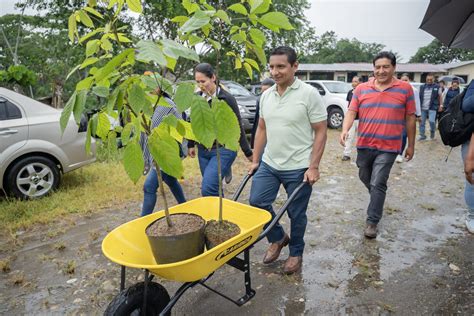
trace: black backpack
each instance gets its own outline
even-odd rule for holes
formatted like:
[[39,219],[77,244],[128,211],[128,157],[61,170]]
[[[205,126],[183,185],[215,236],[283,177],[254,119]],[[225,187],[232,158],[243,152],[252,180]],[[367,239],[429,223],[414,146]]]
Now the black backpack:
[[450,101],[447,111],[441,112],[438,124],[439,131],[443,144],[453,147],[459,146],[469,140],[474,130],[474,113],[467,113],[462,111],[462,102],[467,89],[465,90]]

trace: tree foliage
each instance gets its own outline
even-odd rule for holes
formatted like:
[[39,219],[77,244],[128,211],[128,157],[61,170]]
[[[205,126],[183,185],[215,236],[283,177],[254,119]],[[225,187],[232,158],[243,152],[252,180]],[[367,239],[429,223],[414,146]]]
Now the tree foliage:
[[459,61],[474,60],[474,52],[473,50],[454,48],[449,48],[445,46],[438,40],[434,39],[431,43],[426,46],[419,48],[415,55],[411,57],[410,62],[415,63],[426,63],[439,64],[452,62]]
[[374,56],[384,48],[384,44],[374,43],[367,43],[361,42],[356,39],[351,40],[344,38],[339,40],[333,31],[323,33],[320,37],[316,37],[315,44],[311,49],[309,54],[300,58],[300,61],[306,63],[320,63],[324,64],[333,63],[356,62],[371,62]]

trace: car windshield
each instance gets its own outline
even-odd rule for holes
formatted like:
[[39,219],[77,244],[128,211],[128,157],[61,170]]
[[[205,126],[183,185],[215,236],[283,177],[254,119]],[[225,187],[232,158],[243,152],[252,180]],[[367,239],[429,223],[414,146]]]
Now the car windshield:
[[342,82],[338,82],[334,81],[336,82],[323,82],[323,83],[329,91],[329,92],[334,93],[342,93],[347,94],[351,89],[351,85],[347,83]]
[[246,89],[244,87],[234,83],[229,82],[225,82],[224,85],[230,93],[234,96],[251,96],[251,93]]

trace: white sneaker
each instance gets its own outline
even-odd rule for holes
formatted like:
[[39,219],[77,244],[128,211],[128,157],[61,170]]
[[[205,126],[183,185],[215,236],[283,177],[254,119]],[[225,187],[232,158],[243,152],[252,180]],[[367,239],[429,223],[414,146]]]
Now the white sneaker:
[[396,159],[394,160],[398,163],[402,163],[404,160],[403,156],[401,155],[397,155]]
[[474,218],[469,217],[469,216],[470,215],[466,216],[466,220],[465,222],[467,230],[471,233],[474,234]]

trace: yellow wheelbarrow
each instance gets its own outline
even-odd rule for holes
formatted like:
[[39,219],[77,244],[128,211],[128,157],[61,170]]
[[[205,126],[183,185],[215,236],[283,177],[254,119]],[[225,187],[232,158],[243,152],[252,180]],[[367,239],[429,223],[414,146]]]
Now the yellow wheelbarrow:
[[[111,301],[104,314],[109,315],[129,315],[138,313],[140,315],[169,315],[172,308],[187,290],[199,284],[240,306],[244,304],[254,296],[255,292],[251,287],[250,262],[250,251],[251,246],[266,236],[269,230],[276,224],[305,183],[300,184],[282,207],[278,211],[273,219],[262,233],[263,228],[271,219],[271,214],[264,210],[236,202],[251,175],[247,175],[242,181],[234,195],[233,200],[223,199],[224,218],[238,225],[241,230],[240,234],[213,248],[199,255],[189,259],[169,264],[157,264],[150,247],[145,232],[145,228],[156,219],[164,216],[164,210],[128,222],[116,228],[105,237],[102,243],[102,251],[107,258],[121,266],[121,276],[120,293]],[[235,300],[212,288],[205,284],[215,271],[226,263],[244,273],[245,295]],[[219,203],[218,197],[202,197],[180,204],[170,208],[170,213],[191,213],[198,214],[206,220],[217,219]],[[144,281],[125,289],[126,267],[143,269],[145,274]],[[184,282],[171,299],[165,288],[152,280],[155,275],[168,280]],[[243,252],[243,258],[236,257]]]

